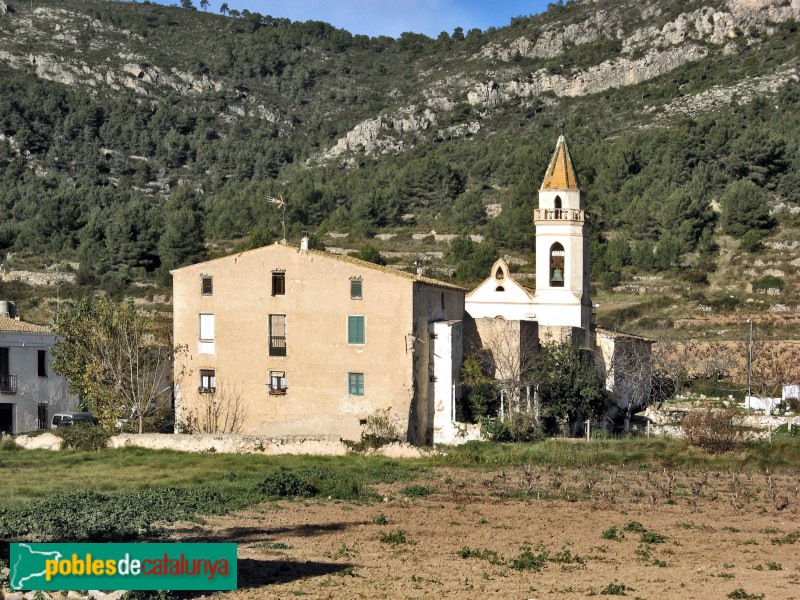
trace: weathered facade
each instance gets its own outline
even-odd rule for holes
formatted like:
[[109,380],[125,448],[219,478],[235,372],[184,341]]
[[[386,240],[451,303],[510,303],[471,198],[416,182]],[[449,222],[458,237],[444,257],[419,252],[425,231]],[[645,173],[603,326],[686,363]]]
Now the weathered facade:
[[55,342],[55,337],[47,327],[25,322],[9,316],[8,303],[3,301],[4,314],[0,314],[0,432],[18,434],[49,427],[52,415],[58,412],[75,411],[78,401],[77,397],[68,393],[67,380],[53,372],[50,366],[52,357],[50,349]]
[[[432,323],[463,320],[465,291],[460,287],[346,257],[279,244],[173,270],[175,344],[184,347],[175,360],[177,422],[201,425],[210,418],[209,405],[239,405],[241,432],[275,435],[334,434],[347,439],[359,439],[367,418],[377,410],[386,410],[413,443],[433,443],[436,365],[429,328]],[[449,366],[451,385],[456,385],[460,369],[460,348],[455,354],[456,366]],[[460,344],[460,334],[452,338]]]

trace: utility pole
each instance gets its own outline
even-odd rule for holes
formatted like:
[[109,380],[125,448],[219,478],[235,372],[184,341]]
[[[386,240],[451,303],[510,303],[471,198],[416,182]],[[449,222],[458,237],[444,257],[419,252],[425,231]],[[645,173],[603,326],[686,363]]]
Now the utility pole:
[[751,317],[748,321],[749,327],[749,341],[748,364],[748,399],[747,403],[748,407],[748,413],[749,415],[752,403],[751,389],[752,369],[752,355],[753,333],[753,321]]

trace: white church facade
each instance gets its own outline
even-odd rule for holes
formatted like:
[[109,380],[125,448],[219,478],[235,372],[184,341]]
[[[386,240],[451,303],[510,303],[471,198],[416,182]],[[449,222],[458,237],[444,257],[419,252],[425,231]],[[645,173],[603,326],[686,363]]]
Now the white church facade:
[[[591,351],[613,403],[609,408],[609,417],[624,417],[627,426],[631,415],[646,403],[650,389],[651,361],[651,340],[598,328],[594,325],[590,292],[590,242],[584,195],[563,133],[559,138],[539,191],[539,207],[533,211],[536,236],[536,285],[533,291],[515,280],[506,261],[500,259],[493,265],[488,278],[465,296],[465,356],[482,350],[504,348],[504,353],[524,362],[526,354],[537,352],[542,343],[567,341]],[[498,367],[495,377],[500,380],[507,376],[502,371],[522,371],[525,365],[509,364],[502,369]]]

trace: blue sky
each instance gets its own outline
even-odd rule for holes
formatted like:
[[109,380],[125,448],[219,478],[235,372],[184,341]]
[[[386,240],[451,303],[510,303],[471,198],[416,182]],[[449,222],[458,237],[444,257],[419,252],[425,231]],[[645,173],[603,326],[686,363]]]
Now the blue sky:
[[[228,8],[240,10],[246,9],[266,15],[302,21],[311,20],[325,21],[356,34],[365,34],[370,36],[387,35],[395,38],[405,31],[425,34],[434,38],[442,31],[452,32],[455,27],[462,27],[465,33],[472,28],[486,29],[491,26],[501,27],[509,24],[512,17],[539,13],[545,10],[549,0],[285,0],[227,0]],[[217,12],[223,0],[209,0],[209,12]],[[156,0],[162,4],[180,4],[179,0]],[[199,9],[199,0],[193,0],[194,5]]]

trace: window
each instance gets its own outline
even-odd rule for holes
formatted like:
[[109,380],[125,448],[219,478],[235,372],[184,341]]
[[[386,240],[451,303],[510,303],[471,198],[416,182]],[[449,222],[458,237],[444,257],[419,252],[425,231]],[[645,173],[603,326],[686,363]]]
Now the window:
[[48,419],[48,403],[44,402],[39,402],[37,409],[37,429],[45,429],[49,428]]
[[38,350],[37,354],[38,372],[38,376],[43,377],[47,377],[46,356],[46,350]]
[[351,299],[356,299],[358,300],[362,299],[362,281],[359,279],[351,279],[350,284],[350,291]]
[[550,253],[550,275],[549,282],[551,287],[564,287],[565,253],[563,246],[557,242],[551,246]]
[[213,278],[210,276],[201,276],[201,291],[202,295],[213,295]]
[[352,373],[348,373],[348,394],[354,396],[364,396],[364,373]]
[[200,394],[212,394],[216,393],[216,381],[215,370],[207,369],[200,369],[200,384],[198,390]]
[[215,351],[215,316],[212,314],[199,314],[199,353],[204,353],[213,354]]
[[269,383],[269,395],[283,395],[287,393],[286,376],[284,371],[270,371],[269,376],[270,376]]
[[281,272],[275,271],[272,274],[272,296],[285,295],[285,272],[279,271]]
[[364,316],[348,316],[348,344],[365,344],[365,329]]
[[16,375],[10,374],[10,367],[9,348],[5,347],[0,348],[0,393],[16,393],[17,389],[17,380]]
[[287,349],[286,338],[286,315],[270,314],[269,317],[269,356],[286,356]]

